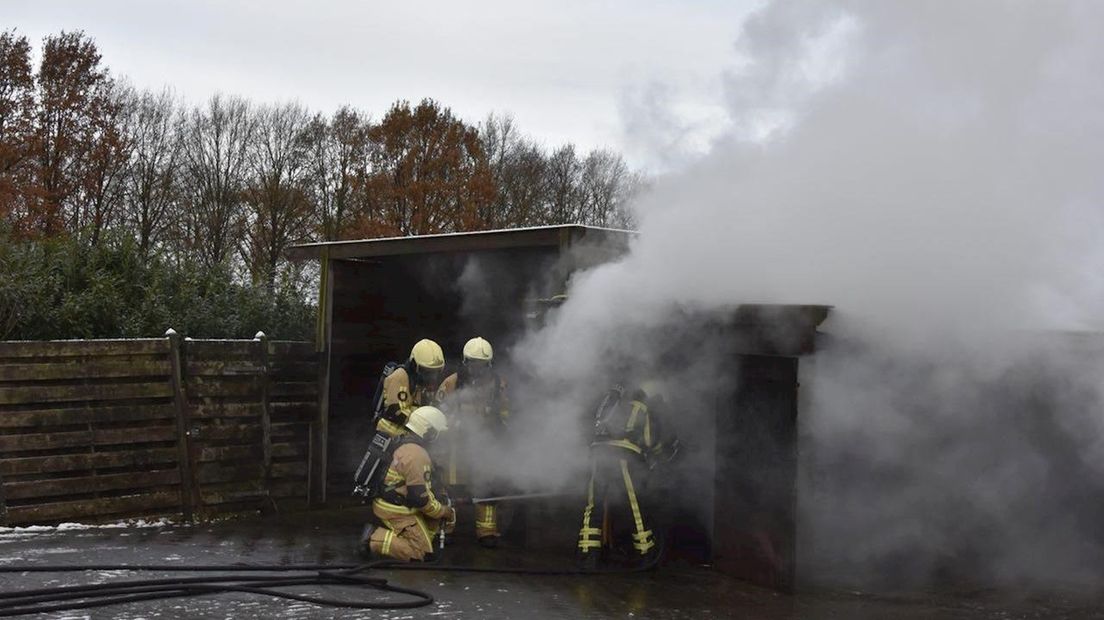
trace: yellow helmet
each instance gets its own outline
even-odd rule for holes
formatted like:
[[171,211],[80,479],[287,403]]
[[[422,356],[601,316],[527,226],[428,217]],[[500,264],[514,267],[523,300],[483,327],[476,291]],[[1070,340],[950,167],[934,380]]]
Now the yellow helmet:
[[647,398],[661,398],[663,391],[659,382],[654,379],[644,380],[640,385],[639,388],[644,393]]
[[415,344],[411,351],[409,359],[420,369],[433,370],[439,370],[443,368],[445,362],[442,348],[434,341],[427,339],[422,339]]
[[405,425],[408,430],[428,443],[433,442],[441,432],[447,431],[447,418],[441,410],[432,406],[422,406],[414,410],[410,415]]
[[493,349],[490,343],[482,337],[476,337],[467,341],[463,348],[463,359],[465,362],[469,361],[477,361],[490,363],[493,359]]

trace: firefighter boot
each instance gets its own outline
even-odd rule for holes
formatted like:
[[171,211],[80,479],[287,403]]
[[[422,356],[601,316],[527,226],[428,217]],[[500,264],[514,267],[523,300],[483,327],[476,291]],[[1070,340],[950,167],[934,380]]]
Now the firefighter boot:
[[372,551],[370,545],[370,539],[377,526],[370,523],[364,526],[363,530],[358,542],[357,550],[358,554],[361,558],[366,560],[375,559],[375,555]]
[[596,572],[599,564],[599,554],[596,550],[590,552],[582,553],[578,553],[576,559],[576,563],[579,569],[585,572]]
[[643,569],[648,569],[653,568],[658,564],[660,557],[660,550],[658,546],[650,548],[646,553],[640,555],[636,563],[636,566]]

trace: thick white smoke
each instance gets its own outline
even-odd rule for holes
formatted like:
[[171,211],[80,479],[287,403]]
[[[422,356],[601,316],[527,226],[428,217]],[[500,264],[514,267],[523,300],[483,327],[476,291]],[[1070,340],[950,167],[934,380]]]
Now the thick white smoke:
[[[1104,40],[1099,35],[1104,5],[1096,2],[890,2],[772,3],[750,18],[736,47],[748,61],[725,79],[732,130],[700,160],[659,180],[639,204],[640,235],[625,260],[580,274],[569,287],[569,301],[546,328],[527,337],[512,354],[516,360],[536,360],[534,371],[548,386],[590,386],[614,349],[633,358],[642,343],[614,337],[632,328],[662,325],[681,309],[712,311],[743,303],[831,304],[835,309],[825,328],[840,343],[803,362],[802,448],[807,470],[802,477],[802,553],[811,566],[866,577],[900,563],[905,577],[930,578],[950,562],[1002,579],[1077,579],[1099,573],[1076,500],[1077,477],[1104,477],[1100,365],[1040,330],[1099,330],[1104,313]],[[579,395],[554,387],[549,402],[567,403]]]

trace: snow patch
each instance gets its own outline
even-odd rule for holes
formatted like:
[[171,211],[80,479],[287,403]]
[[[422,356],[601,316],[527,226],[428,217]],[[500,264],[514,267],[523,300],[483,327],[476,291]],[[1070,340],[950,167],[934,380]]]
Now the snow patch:
[[70,522],[63,523],[53,526],[45,526],[37,525],[17,527],[0,527],[0,538],[11,537],[24,537],[28,535],[78,531],[109,529],[144,528],[157,528],[175,525],[171,520],[164,518],[152,520],[140,519],[104,524],[86,524]]

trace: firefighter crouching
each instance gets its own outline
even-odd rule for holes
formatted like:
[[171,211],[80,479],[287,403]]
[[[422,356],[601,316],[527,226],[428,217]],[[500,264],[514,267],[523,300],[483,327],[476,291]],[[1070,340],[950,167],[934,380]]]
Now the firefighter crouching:
[[383,393],[376,430],[390,437],[396,437],[402,434],[408,416],[418,407],[432,404],[445,362],[442,349],[435,341],[424,339],[415,344],[406,363],[396,368],[386,369],[383,381]]
[[591,469],[578,543],[578,557],[583,568],[595,568],[604,542],[614,540],[615,531],[631,530],[632,552],[644,565],[653,561],[659,552],[649,513],[640,496],[641,487],[647,472],[658,460],[671,460],[678,448],[678,440],[672,437],[665,442],[660,424],[663,401],[654,385],[646,384],[629,392],[617,385],[611,389],[596,411],[594,437],[591,446]]
[[433,465],[427,450],[439,434],[447,430],[447,420],[440,410],[429,405],[415,409],[409,416],[405,425],[406,432],[397,441],[389,467],[372,504],[373,513],[383,526],[367,525],[360,541],[372,557],[385,557],[403,561],[420,561],[433,550],[433,541],[439,529],[443,527],[448,531],[455,523],[455,510],[447,503],[443,503],[434,493],[432,485]]
[[[493,370],[493,348],[487,340],[477,337],[469,340],[463,348],[462,363],[458,371],[442,380],[437,399],[448,412],[453,424],[447,447],[447,483],[451,489],[459,485],[467,486],[470,495],[489,495],[497,491],[489,474],[492,467],[483,466],[479,471],[472,468],[470,457],[478,450],[485,466],[494,446],[479,445],[491,438],[501,439],[506,427],[509,411],[504,381]],[[497,505],[492,502],[475,504],[475,525],[477,539],[482,546],[492,548],[497,546],[500,535],[498,530]]]

